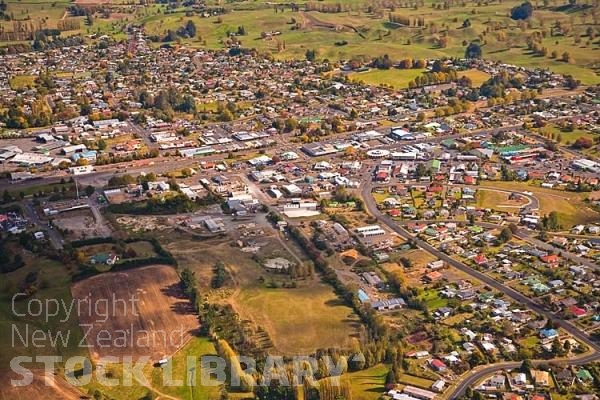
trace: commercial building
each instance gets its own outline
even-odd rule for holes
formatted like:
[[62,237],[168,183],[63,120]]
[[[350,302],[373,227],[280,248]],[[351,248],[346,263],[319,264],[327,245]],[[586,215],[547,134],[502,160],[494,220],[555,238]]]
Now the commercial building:
[[371,226],[359,227],[361,228],[356,228],[356,231],[358,235],[364,238],[382,235],[386,235],[386,231],[382,229],[379,225],[369,225]]

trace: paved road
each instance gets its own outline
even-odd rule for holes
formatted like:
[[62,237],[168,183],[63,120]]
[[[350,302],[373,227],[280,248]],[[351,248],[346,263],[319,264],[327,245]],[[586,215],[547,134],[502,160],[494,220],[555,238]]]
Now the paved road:
[[[600,345],[592,340],[583,332],[568,322],[559,318],[552,313],[546,310],[536,302],[523,294],[497,281],[485,274],[471,268],[461,262],[450,257],[424,241],[413,236],[403,228],[395,223],[393,219],[379,210],[371,193],[372,184],[365,184],[362,189],[361,194],[367,210],[383,224],[403,238],[413,240],[417,246],[430,253],[457,269],[469,275],[500,292],[505,294],[517,303],[526,306],[538,314],[543,316],[552,321],[558,326],[581,342],[586,344],[594,353],[584,360],[590,361],[595,360],[600,358]],[[365,177],[366,180],[371,177]]]
[[[463,396],[468,388],[471,387],[491,374],[499,371],[519,368],[522,364],[522,362],[506,362],[502,363],[496,363],[475,368],[467,375],[462,377],[458,384],[450,388],[443,396],[445,399],[454,400]],[[541,364],[548,364],[551,362],[558,362],[570,365],[583,365],[598,360],[600,356],[596,353],[592,353],[570,359],[550,360],[532,360],[532,365],[537,366]]]

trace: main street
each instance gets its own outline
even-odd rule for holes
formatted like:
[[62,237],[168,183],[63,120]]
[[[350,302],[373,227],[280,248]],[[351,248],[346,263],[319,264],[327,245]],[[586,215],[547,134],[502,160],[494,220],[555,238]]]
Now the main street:
[[[546,318],[581,342],[586,344],[592,352],[576,359],[580,364],[600,359],[600,345],[593,341],[584,333],[573,325],[546,310],[530,298],[515,290],[497,281],[485,274],[471,268],[440,251],[426,242],[412,235],[398,224],[389,216],[380,211],[371,193],[373,187],[368,174],[361,189],[361,196],[368,211],[371,215],[377,218],[380,223],[385,225],[404,239],[411,240],[419,247],[444,261],[449,265],[467,274],[511,298],[515,302],[525,306]],[[453,392],[450,398],[456,398],[463,394],[467,387],[488,373],[497,370],[510,367],[511,363],[489,366],[490,371],[478,372],[461,383]]]

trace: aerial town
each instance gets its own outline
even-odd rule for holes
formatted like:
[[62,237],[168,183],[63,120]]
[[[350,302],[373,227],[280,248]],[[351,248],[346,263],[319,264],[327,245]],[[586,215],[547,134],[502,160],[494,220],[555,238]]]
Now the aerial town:
[[[300,3],[234,2],[26,2],[1,0],[0,32],[0,193],[1,399],[39,399],[478,400],[598,400],[600,396],[600,92],[598,2],[464,2],[460,13],[458,2],[326,1]],[[223,359],[223,379],[208,360]],[[506,55],[497,54],[498,42],[509,42]],[[488,23],[485,34],[468,33]],[[571,13],[573,21],[551,17]]]

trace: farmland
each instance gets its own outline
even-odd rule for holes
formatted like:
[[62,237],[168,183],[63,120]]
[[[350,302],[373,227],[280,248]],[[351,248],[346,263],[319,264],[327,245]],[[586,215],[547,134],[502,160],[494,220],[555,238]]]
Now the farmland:
[[[132,20],[144,25],[148,34],[162,36],[169,30],[175,31],[189,19],[196,23],[197,37],[180,39],[183,44],[210,49],[223,48],[228,32],[236,32],[240,26],[244,27],[245,35],[240,37],[243,46],[269,53],[280,59],[303,58],[307,50],[314,49],[318,58],[336,60],[356,58],[367,61],[387,53],[393,60],[463,56],[467,42],[484,40],[484,57],[503,62],[507,60],[519,66],[548,68],[559,73],[571,73],[585,84],[600,83],[600,78],[596,73],[599,48],[597,42],[586,37],[586,30],[592,23],[588,12],[577,9],[564,11],[551,5],[537,7],[527,28],[508,18],[508,11],[520,2],[485,3],[467,2],[465,6],[444,9],[437,7],[436,3],[427,1],[421,7],[394,9],[409,18],[424,17],[425,27],[403,26],[390,23],[388,17],[390,8],[367,7],[363,2],[348,2],[340,12],[293,11],[283,6],[277,13],[271,4],[243,2],[226,5],[227,13],[207,18],[186,14],[186,8],[171,10],[166,15],[163,5],[152,5],[133,10],[126,7],[107,18],[98,13],[92,27],[83,25],[79,31],[66,31],[65,35],[97,31],[123,38],[122,27]],[[35,21],[48,18],[48,26],[52,27],[57,19],[62,18],[68,3],[58,2],[39,2],[39,8],[11,0],[7,9],[19,19],[28,16]],[[376,85],[387,83],[402,89],[417,71],[372,71],[351,77]],[[548,31],[556,21],[569,27],[566,35],[544,35],[540,44],[548,49],[547,57],[539,57],[526,48],[526,37],[535,31]],[[478,86],[488,77],[468,70],[465,75],[472,79],[474,86]],[[261,32],[281,32],[272,38],[261,38]],[[569,64],[559,59],[564,52],[568,52],[571,58]],[[560,57],[552,57],[551,52],[556,52]],[[496,27],[490,30],[490,23]]]
[[[164,266],[152,266],[126,272],[106,273],[75,283],[72,288],[73,297],[84,302],[87,295],[94,306],[91,313],[84,307],[78,312],[82,326],[91,327],[87,337],[88,343],[91,347],[91,357],[95,359],[105,356],[127,356],[137,357],[145,355],[151,356],[154,361],[174,352],[189,338],[198,327],[197,318],[190,309],[188,300],[180,292],[178,275],[172,267]],[[104,346],[96,339],[102,330],[112,332],[112,345]],[[118,342],[119,331],[131,331],[125,346]],[[129,307],[115,301],[106,302],[106,298],[123,300]],[[134,296],[137,300],[134,310],[131,300]],[[107,315],[111,317],[101,324]]]
[[[56,376],[49,376],[45,374],[43,370],[32,370],[32,374],[33,380],[31,384],[22,387],[3,384],[0,390],[0,398],[4,399],[19,400],[29,400],[33,399],[42,400],[80,400],[84,394],[76,388],[68,384],[63,378]],[[7,382],[8,379],[20,380],[23,377],[11,371],[0,374],[0,382]],[[48,379],[54,379],[54,385],[50,386],[46,386]]]

